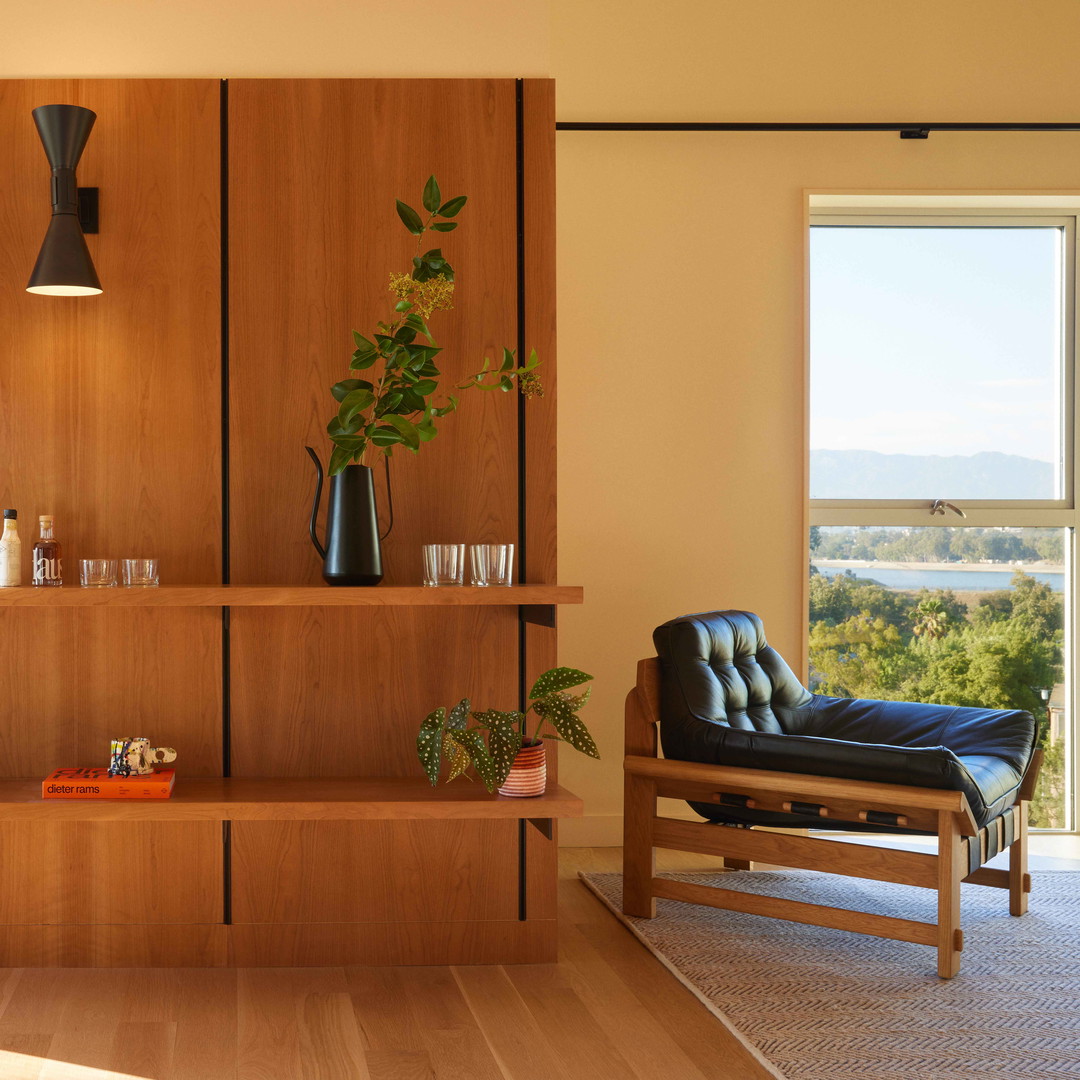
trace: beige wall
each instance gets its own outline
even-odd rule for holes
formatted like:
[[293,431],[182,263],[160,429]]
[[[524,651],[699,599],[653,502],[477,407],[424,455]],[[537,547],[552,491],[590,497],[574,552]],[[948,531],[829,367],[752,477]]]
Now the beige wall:
[[76,76],[329,77],[547,76],[550,72],[550,12],[548,0],[53,0],[46,5],[37,0],[9,0],[4,4],[0,51],[0,77]]
[[674,5],[647,0],[554,0],[553,74],[559,79],[559,117],[565,120],[892,120],[1070,120],[1080,115],[1077,49],[1080,44],[1080,5],[1073,0],[684,0]]
[[[587,605],[562,612],[563,659],[597,674],[592,720],[605,758],[600,764],[565,756],[565,782],[587,798],[589,818],[564,827],[564,841],[617,842],[620,805],[621,704],[637,658],[650,652],[650,629],[666,617],[714,606],[746,606],[764,614],[776,645],[798,663],[803,622],[804,514],[803,206],[805,188],[1047,188],[1080,184],[1080,135],[935,135],[925,142],[902,142],[894,135],[627,135],[566,133],[559,136],[560,351],[562,579],[587,586]],[[5,6],[0,75],[8,77],[162,75],[301,76],[555,75],[561,119],[656,120],[1064,120],[1080,118],[1080,3],[1069,0],[691,0],[665,7],[648,0],[264,0],[152,3],[142,0],[55,0],[45,16],[38,2],[18,0]]]

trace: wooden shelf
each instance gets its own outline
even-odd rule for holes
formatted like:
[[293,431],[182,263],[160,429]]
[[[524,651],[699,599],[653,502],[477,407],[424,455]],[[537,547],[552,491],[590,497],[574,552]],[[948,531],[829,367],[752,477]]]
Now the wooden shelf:
[[501,819],[579,817],[583,814],[583,801],[559,786],[536,798],[511,798],[488,794],[478,782],[460,781],[434,788],[423,778],[290,778],[286,779],[204,778],[178,778],[170,800],[83,800],[41,799],[41,780],[0,780],[0,821],[28,820],[45,821],[343,820]]
[[391,586],[353,587],[253,585],[168,585],[151,588],[84,588],[74,585],[52,588],[28,586],[0,589],[0,607],[208,607],[231,606],[257,607],[306,606],[332,607],[353,606],[497,606],[579,604],[583,602],[583,590],[581,586],[526,585],[507,587],[455,587]]

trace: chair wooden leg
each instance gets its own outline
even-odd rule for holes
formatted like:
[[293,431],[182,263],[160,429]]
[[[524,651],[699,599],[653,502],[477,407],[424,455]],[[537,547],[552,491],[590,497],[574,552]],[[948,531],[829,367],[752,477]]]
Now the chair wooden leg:
[[647,918],[656,917],[655,899],[652,894],[652,880],[655,874],[655,860],[652,831],[656,808],[656,786],[654,781],[626,774],[624,789],[623,898],[623,911],[625,915]]
[[939,811],[938,819],[938,976],[946,979],[954,977],[959,971],[962,943],[962,932],[960,928],[960,883],[963,876],[961,864],[962,847],[960,834],[955,815],[951,812]]
[[1028,804],[1022,801],[1016,808],[1015,813],[1016,828],[1015,839],[1009,850],[1009,866],[1008,870],[1009,888],[1009,909],[1012,916],[1024,915],[1028,909]]

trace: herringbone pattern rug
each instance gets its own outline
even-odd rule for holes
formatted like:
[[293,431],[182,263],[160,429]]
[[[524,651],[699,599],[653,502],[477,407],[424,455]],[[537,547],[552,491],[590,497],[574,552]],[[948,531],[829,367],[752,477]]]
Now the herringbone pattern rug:
[[[1006,892],[971,884],[962,888],[962,923],[965,935],[960,975],[947,982],[935,977],[936,953],[927,947],[660,899],[655,920],[627,919],[621,915],[621,874],[588,874],[581,877],[626,925],[748,1045],[788,1080],[1045,1080],[1080,1077],[1080,872],[1036,872],[1028,915],[1009,917]],[[803,872],[775,871],[755,873],[661,875],[675,879],[727,887],[926,921],[936,918],[935,893],[924,889]]]

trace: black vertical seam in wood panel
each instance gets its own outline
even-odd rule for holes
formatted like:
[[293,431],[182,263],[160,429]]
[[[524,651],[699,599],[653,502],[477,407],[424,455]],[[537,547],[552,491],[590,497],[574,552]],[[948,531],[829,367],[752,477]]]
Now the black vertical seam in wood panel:
[[[515,80],[515,187],[516,233],[517,323],[517,357],[519,367],[525,358],[526,304],[524,162],[524,116],[523,79]],[[527,552],[526,545],[527,511],[526,469],[527,457],[525,397],[519,392],[517,396],[517,424],[518,580],[525,583],[527,570]],[[518,833],[518,917],[521,922],[527,920],[526,821],[520,818]],[[527,623],[519,618],[518,626],[519,644],[519,708],[524,712],[527,702]]]
[[232,922],[232,858],[231,835],[231,821],[225,819],[222,823],[223,875],[223,923],[229,926]]
[[[519,367],[525,355],[526,318],[525,213],[524,177],[524,118],[523,79],[517,79],[515,98],[515,175],[517,324],[516,329],[516,346]],[[519,391],[516,395],[517,417],[517,433],[518,581],[523,584],[527,579],[527,561],[526,534],[528,517],[527,512],[527,454],[525,398]],[[520,703],[522,709],[525,705],[525,625],[522,621],[520,632],[521,636]]]
[[[228,80],[222,80],[220,84],[219,150],[220,164],[220,216],[221,370],[221,495],[222,517],[222,584],[230,584],[230,425],[229,420],[230,404],[229,245],[229,213]],[[223,605],[222,610],[222,775],[231,776],[231,688],[230,609]]]
[[221,488],[222,510],[222,584],[230,584],[230,511],[229,494],[230,482],[229,437],[230,386],[229,381],[230,340],[229,334],[229,253],[228,128],[228,81],[223,79],[220,84],[219,148],[220,168],[220,230],[221,364]]
[[[220,330],[221,466],[222,550],[222,584],[230,584],[230,427],[229,422],[230,400],[229,364],[230,360],[229,289],[229,211],[228,80],[221,80],[219,103],[220,223],[220,287],[221,321]],[[231,609],[224,604],[221,611],[222,625],[221,652],[222,674],[222,776],[229,777],[231,771]],[[232,921],[232,868],[231,823],[224,820],[222,838],[223,880],[223,922],[228,926]]]

